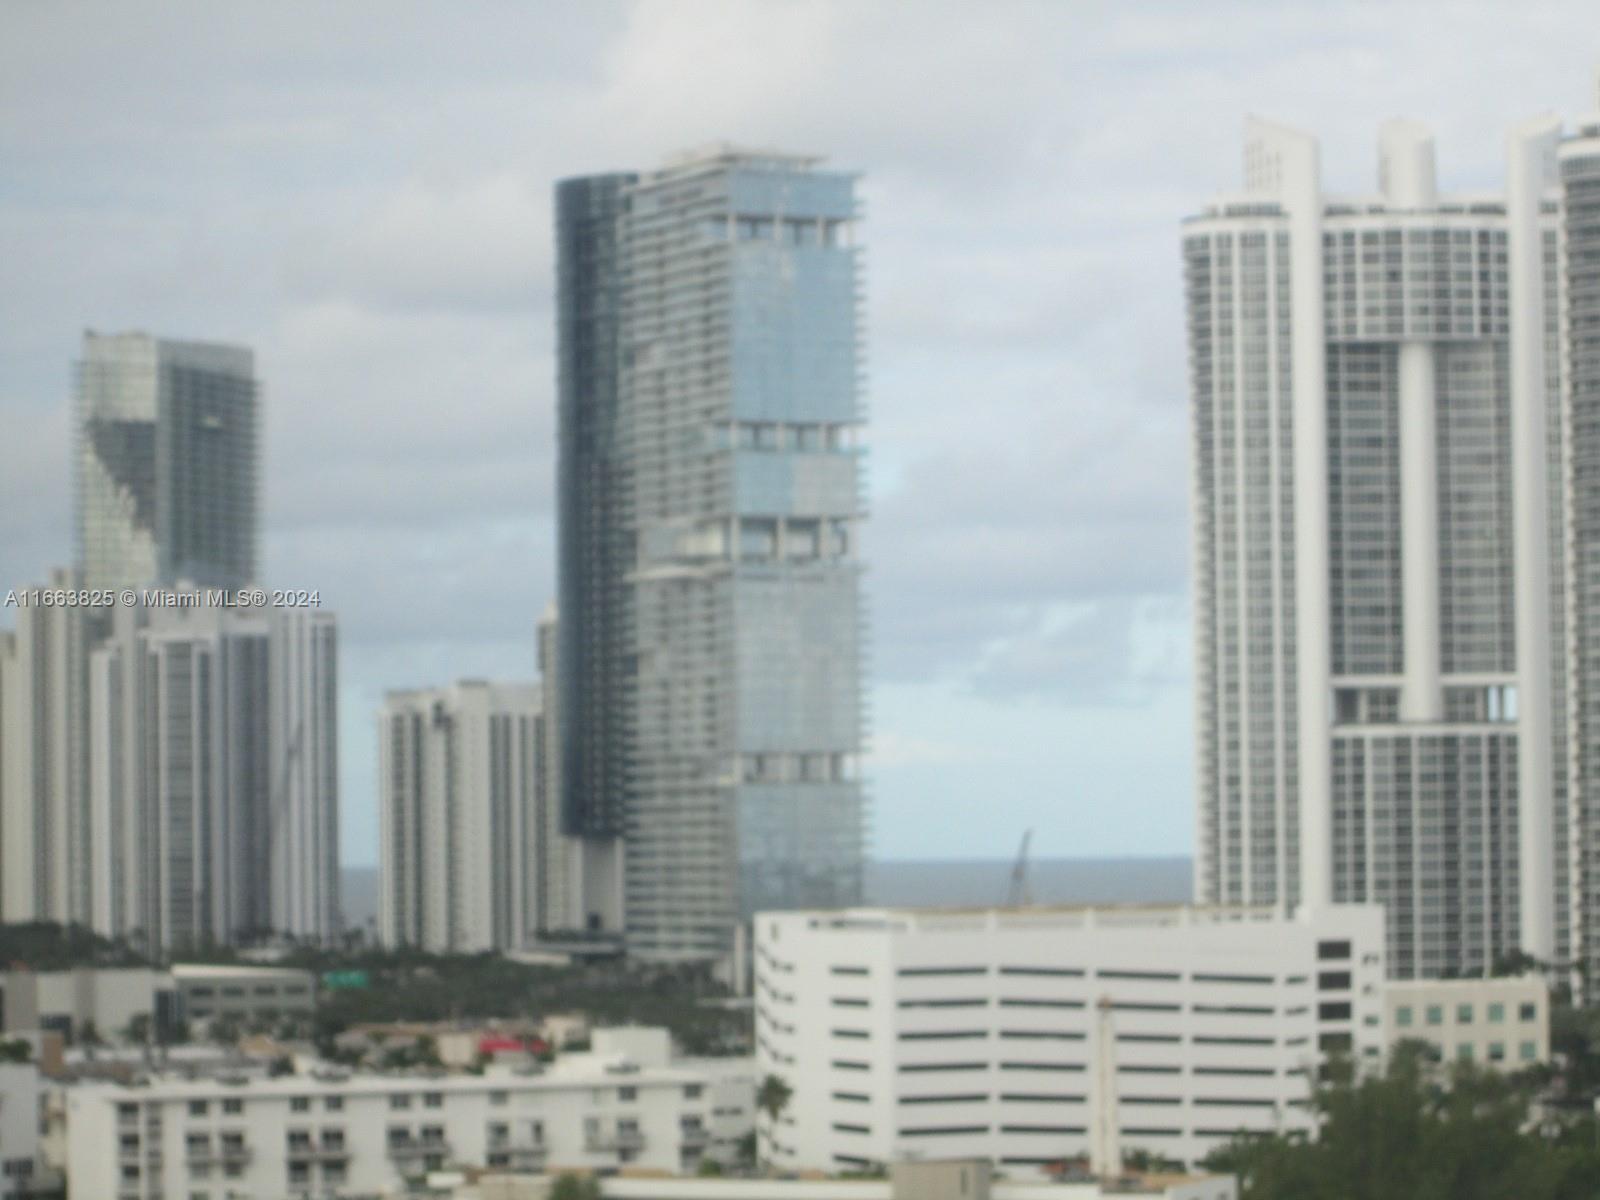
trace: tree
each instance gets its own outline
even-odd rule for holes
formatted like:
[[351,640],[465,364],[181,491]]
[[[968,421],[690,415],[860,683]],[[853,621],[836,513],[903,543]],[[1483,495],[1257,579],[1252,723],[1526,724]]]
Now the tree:
[[601,1200],[602,1194],[599,1183],[593,1176],[564,1173],[557,1178],[548,1195],[548,1200]]
[[698,1177],[708,1178],[713,1177],[720,1177],[725,1173],[722,1164],[714,1158],[701,1158],[696,1173]]
[[779,1076],[769,1074],[763,1080],[757,1092],[756,1101],[757,1107],[766,1113],[770,1120],[776,1122],[792,1098],[792,1088]]
[[8,1039],[0,1038],[0,1063],[27,1063],[32,1061],[33,1052],[30,1043],[23,1039]]
[[1299,1134],[1241,1136],[1209,1157],[1206,1166],[1240,1175],[1242,1200],[1504,1200],[1594,1200],[1594,1179],[1600,1179],[1600,1156],[1591,1143],[1582,1146],[1525,1132],[1532,1089],[1527,1081],[1460,1064],[1443,1080],[1420,1043],[1401,1043],[1382,1075],[1337,1077],[1319,1085],[1310,1103],[1319,1129],[1314,1140]]

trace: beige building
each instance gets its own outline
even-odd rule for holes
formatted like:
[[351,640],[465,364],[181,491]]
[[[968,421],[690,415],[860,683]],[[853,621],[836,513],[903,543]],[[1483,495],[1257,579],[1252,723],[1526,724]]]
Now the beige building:
[[1549,993],[1543,979],[1532,975],[1510,978],[1401,981],[1389,981],[1384,988],[1384,1040],[1391,1046],[1402,1040],[1420,1040],[1430,1044],[1438,1061],[1472,1062],[1504,1070],[1517,1070],[1550,1060]]

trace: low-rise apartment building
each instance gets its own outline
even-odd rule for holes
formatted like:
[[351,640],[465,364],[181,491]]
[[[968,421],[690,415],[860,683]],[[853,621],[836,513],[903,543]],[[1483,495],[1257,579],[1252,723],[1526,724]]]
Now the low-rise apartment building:
[[176,964],[169,969],[80,967],[61,971],[11,971],[0,973],[0,1029],[9,1034],[35,1030],[57,1031],[70,1042],[92,1040],[169,1041],[183,1022],[202,1023],[229,1016],[247,1024],[291,1014],[311,1013],[315,1006],[315,976],[307,970],[238,964]]
[[1015,1178],[1089,1152],[1094,1114],[1107,1104],[1120,1147],[1191,1165],[1242,1130],[1310,1129],[1306,1104],[1318,1066],[1335,1051],[1376,1063],[1382,1055],[1383,915],[1378,906],[1344,906],[1291,916],[1280,909],[1124,906],[990,910],[862,910],[766,913],[755,918],[757,1076],[777,1075],[792,1091],[777,1121],[759,1120],[763,1156],[782,1169],[837,1171],[928,1156],[986,1158]]
[[180,1017],[175,983],[168,972],[148,967],[81,967],[54,971],[11,970],[0,974],[0,1030],[12,1035],[36,1030],[55,1031],[69,1041],[89,1039],[114,1040],[144,1025],[157,1032],[174,1026]]
[[249,1080],[153,1080],[141,1086],[81,1085],[67,1090],[67,1167],[73,1194],[117,1200],[211,1200],[383,1194],[430,1173],[452,1168],[613,1170],[628,1167],[674,1172],[695,1170],[710,1144],[715,1074],[671,1061],[665,1030],[596,1031],[593,1053],[567,1056],[544,1071],[490,1069],[482,1075],[344,1075],[336,1073]]
[[307,1014],[315,1009],[316,983],[314,973],[303,969],[235,964],[176,964],[171,969],[171,975],[180,997],[184,1017],[192,1023],[215,1021],[224,1017],[250,1025],[288,1015]]
[[0,1063],[0,1200],[22,1200],[26,1198],[59,1195],[62,1181],[46,1164],[42,1151],[42,1131],[44,1122],[43,1091],[38,1067],[31,1063]]
[[1477,979],[1388,981],[1384,990],[1384,1038],[1391,1046],[1406,1039],[1427,1042],[1435,1059],[1442,1062],[1468,1062],[1512,1072],[1550,1061],[1549,989],[1537,974],[1516,977]]

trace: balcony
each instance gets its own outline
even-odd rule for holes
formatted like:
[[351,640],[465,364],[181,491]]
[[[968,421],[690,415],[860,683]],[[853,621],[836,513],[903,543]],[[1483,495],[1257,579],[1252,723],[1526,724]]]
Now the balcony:
[[253,1150],[245,1145],[225,1145],[217,1147],[206,1145],[191,1145],[186,1148],[186,1161],[190,1166],[235,1165],[242,1166],[247,1164],[253,1159]]
[[286,1153],[287,1158],[293,1162],[302,1162],[337,1163],[347,1161],[351,1155],[347,1147],[322,1144],[289,1144]]
[[487,1151],[492,1154],[503,1154],[509,1156],[511,1166],[524,1169],[539,1167],[548,1155],[548,1147],[542,1138],[525,1135],[515,1137],[507,1135],[498,1136],[491,1134],[487,1141]]
[[447,1156],[451,1153],[450,1143],[444,1138],[391,1139],[387,1144],[387,1152],[392,1159],[412,1159],[436,1155]]
[[710,1139],[710,1130],[703,1126],[682,1126],[681,1131],[681,1139],[683,1148],[687,1150],[702,1149],[707,1145]]
[[641,1150],[645,1144],[644,1134],[637,1130],[618,1130],[610,1132],[592,1132],[585,1135],[585,1146],[587,1151],[597,1153],[626,1151],[631,1152]]

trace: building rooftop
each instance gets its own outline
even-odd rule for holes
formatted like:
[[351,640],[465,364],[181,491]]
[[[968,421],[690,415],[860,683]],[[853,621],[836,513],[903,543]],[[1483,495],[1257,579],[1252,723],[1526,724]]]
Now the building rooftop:
[[229,978],[245,978],[265,981],[269,980],[300,981],[313,977],[314,973],[308,969],[250,964],[203,964],[182,963],[171,965],[170,973],[179,982]]

